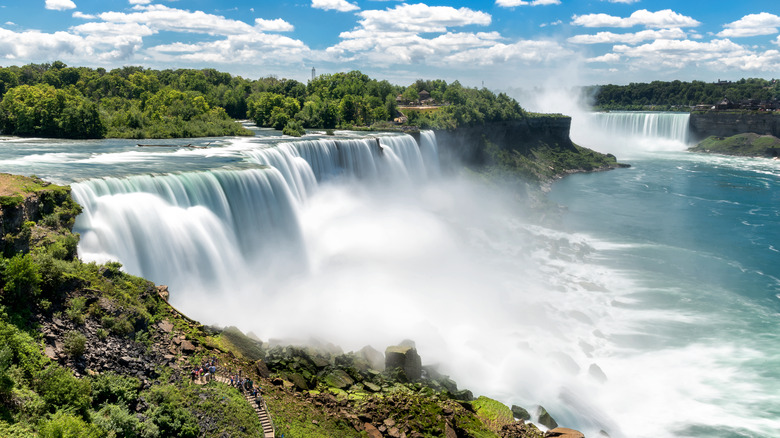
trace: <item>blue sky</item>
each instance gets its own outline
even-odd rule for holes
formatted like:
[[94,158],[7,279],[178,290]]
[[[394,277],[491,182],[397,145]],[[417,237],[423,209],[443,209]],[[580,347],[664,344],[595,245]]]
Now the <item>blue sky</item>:
[[480,1],[304,0],[261,1],[239,0],[0,0],[0,66],[63,60],[67,65],[113,68],[131,64],[155,68],[214,68],[250,78],[273,75],[306,81],[315,66],[319,74],[358,69],[371,76],[402,85],[419,78],[454,80],[473,86],[484,85],[494,89],[560,85],[617,84],[656,80],[713,80],[749,77],[780,78],[780,3],[776,0],[711,1],[619,0],[507,0]]

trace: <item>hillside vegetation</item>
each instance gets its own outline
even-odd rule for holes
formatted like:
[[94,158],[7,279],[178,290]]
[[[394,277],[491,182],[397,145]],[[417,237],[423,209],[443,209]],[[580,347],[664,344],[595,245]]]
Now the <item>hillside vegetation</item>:
[[33,64],[0,68],[0,132],[7,135],[76,138],[157,138],[253,135],[233,119],[251,119],[259,126],[276,128],[290,135],[302,135],[305,128],[342,129],[364,128],[383,129],[394,125],[392,121],[400,116],[398,101],[417,103],[423,95],[442,109],[433,113],[410,112],[407,123],[424,128],[447,129],[493,121],[518,119],[523,113],[517,102],[503,94],[496,95],[488,90],[463,87],[458,81],[448,84],[443,80],[419,81],[404,87],[372,79],[358,71],[322,75],[305,84],[296,80],[268,77],[251,80],[210,69],[153,70],[140,67],[125,67],[108,71],[102,68],[72,67],[58,61],[51,64]]
[[721,101],[724,97],[733,102],[748,100],[769,101],[775,99],[780,99],[780,81],[755,78],[749,78],[733,82],[729,81],[710,83],[699,81],[684,82],[679,80],[671,81],[655,81],[648,83],[631,83],[627,85],[606,85],[587,87],[583,90],[586,96],[592,96],[594,108],[601,110],[644,110],[648,109],[663,110],[681,109],[686,110],[690,107],[701,104],[714,105]]

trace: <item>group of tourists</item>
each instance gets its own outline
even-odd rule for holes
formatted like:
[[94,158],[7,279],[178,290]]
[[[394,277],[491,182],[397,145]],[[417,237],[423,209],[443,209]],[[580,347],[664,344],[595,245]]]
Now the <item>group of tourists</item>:
[[[229,371],[229,384],[241,390],[250,394],[259,405],[262,401],[261,388],[254,383],[250,378],[243,376],[243,372],[240,368],[236,373]],[[215,379],[217,371],[217,359],[213,357],[199,366],[195,366],[191,372],[191,383],[207,383]]]
[[191,379],[192,383],[198,382],[202,383],[206,383],[214,380],[217,370],[217,360],[213,356],[210,360],[206,361],[202,364],[193,368],[191,372]]

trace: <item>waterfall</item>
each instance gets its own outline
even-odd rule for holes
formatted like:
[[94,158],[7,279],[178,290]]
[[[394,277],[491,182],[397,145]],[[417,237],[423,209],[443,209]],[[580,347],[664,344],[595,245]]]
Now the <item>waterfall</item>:
[[689,113],[639,112],[616,112],[585,113],[573,120],[571,136],[574,142],[601,152],[615,154],[624,159],[627,153],[660,150],[685,150],[689,145]]
[[157,282],[180,281],[176,286],[186,287],[221,286],[233,284],[232,273],[237,265],[266,263],[282,251],[305,259],[294,198],[280,172],[274,168],[261,169],[213,171],[151,176],[95,179],[72,185],[73,196],[84,209],[73,228],[82,235],[79,250],[82,258],[89,260],[119,260],[129,272],[141,275]]
[[73,197],[84,207],[74,229],[82,235],[79,251],[83,259],[96,261],[119,260],[127,271],[170,286],[176,290],[218,288],[226,290],[254,280],[261,283],[290,271],[289,260],[299,261],[293,270],[306,271],[307,250],[302,240],[299,213],[300,206],[313,196],[323,182],[346,179],[364,182],[419,183],[427,179],[426,162],[435,163],[430,140],[426,143],[427,157],[425,162],[415,139],[407,135],[381,135],[369,138],[304,140],[271,145],[260,143],[239,151],[246,161],[257,166],[249,169],[197,171],[168,174],[91,179],[73,185]]
[[657,139],[667,139],[687,144],[689,137],[688,133],[689,113],[630,112],[595,113],[595,120],[600,127],[610,133],[619,135]]

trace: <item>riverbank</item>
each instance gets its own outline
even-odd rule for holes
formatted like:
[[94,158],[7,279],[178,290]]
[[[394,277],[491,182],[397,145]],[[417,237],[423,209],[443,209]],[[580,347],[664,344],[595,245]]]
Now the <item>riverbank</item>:
[[743,133],[727,137],[721,137],[711,136],[696,145],[688,150],[694,152],[722,154],[727,155],[756,157],[777,158],[780,154],[780,139],[772,135],[761,135],[754,133]]

